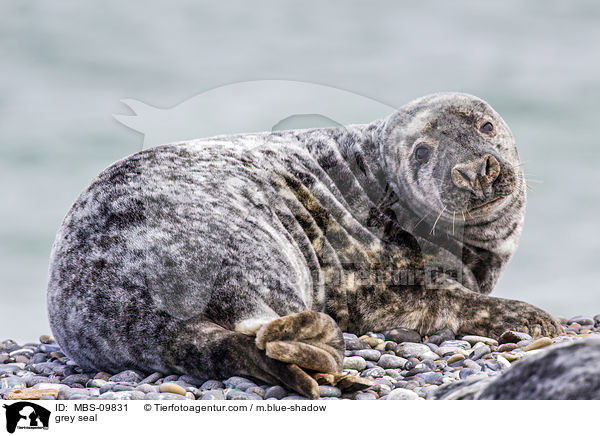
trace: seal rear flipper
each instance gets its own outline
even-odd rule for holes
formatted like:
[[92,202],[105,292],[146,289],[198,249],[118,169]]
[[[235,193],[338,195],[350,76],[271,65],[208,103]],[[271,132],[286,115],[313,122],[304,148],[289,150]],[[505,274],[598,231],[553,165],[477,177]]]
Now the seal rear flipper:
[[258,348],[266,351],[267,356],[311,370],[328,373],[341,372],[344,357],[345,345],[342,333],[335,321],[329,316],[323,313],[314,311],[304,311],[302,312],[281,317],[263,326],[257,331],[255,343]]
[[176,327],[171,329],[163,345],[162,356],[165,364],[174,371],[202,378],[224,379],[234,376],[249,376],[271,384],[280,384],[309,398],[314,399],[319,398],[318,383],[297,365],[280,361],[267,356],[266,352],[256,347],[255,337],[224,328],[210,321],[204,320],[193,321],[187,320],[179,323]]

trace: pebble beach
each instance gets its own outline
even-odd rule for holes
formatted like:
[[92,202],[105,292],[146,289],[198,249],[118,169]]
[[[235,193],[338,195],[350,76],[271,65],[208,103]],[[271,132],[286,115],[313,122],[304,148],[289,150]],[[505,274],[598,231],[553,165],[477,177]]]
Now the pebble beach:
[[[524,332],[506,331],[498,339],[471,335],[457,336],[447,329],[427,337],[421,337],[417,332],[399,329],[376,333],[370,332],[360,337],[344,332],[346,347],[343,373],[361,378],[364,382],[360,390],[350,391],[326,384],[319,386],[321,400],[414,400],[431,399],[440,387],[473,377],[482,378],[498,376],[509,368],[514,362],[536,353],[555,343],[578,340],[585,337],[600,335],[600,314],[592,317],[576,316],[569,319],[558,317],[566,330],[566,335],[553,338],[545,337],[533,338]],[[241,377],[231,377],[225,380],[204,380],[188,375],[164,374],[160,373],[146,374],[133,370],[128,370],[115,374],[85,370],[61,352],[60,348],[50,336],[42,335],[38,341],[21,345],[9,339],[0,343],[0,398],[7,400],[28,399],[57,400],[308,400],[280,386],[267,385],[260,381]]]

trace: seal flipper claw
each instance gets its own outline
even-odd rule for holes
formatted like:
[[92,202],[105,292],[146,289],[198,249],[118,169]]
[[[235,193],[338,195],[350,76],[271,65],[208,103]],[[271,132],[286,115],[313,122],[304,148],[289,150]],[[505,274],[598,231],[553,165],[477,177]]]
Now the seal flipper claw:
[[333,372],[339,369],[339,362],[336,362],[334,354],[328,352],[318,347],[298,341],[274,341],[266,343],[266,354],[270,357],[284,362],[297,364],[306,369],[325,372]]
[[316,373],[311,376],[320,384],[324,384],[338,387],[345,392],[352,392],[368,388],[374,385],[372,378],[368,378],[346,374],[332,373]]

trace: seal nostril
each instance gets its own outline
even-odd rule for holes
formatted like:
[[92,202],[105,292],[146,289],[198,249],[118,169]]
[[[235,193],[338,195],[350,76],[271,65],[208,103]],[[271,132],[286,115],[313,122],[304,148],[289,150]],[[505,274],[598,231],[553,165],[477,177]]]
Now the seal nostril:
[[493,182],[498,176],[500,172],[500,165],[498,161],[494,156],[490,155],[486,155],[483,159],[480,167],[479,174],[483,181],[489,183]]
[[469,178],[465,171],[460,169],[461,168],[456,168],[455,171],[457,171],[459,175],[463,177],[464,179],[469,180]]
[[452,179],[455,185],[460,188],[465,189],[470,189],[472,188],[476,178],[476,174],[468,168],[463,166],[457,165],[452,170]]

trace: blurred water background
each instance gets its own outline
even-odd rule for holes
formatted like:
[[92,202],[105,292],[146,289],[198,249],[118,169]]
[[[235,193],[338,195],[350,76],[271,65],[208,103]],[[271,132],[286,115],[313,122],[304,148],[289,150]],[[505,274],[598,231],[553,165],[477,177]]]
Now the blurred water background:
[[[0,4],[0,339],[11,338],[24,342],[49,332],[45,309],[45,290],[49,252],[58,226],[73,200],[97,173],[112,162],[142,148],[143,136],[118,123],[111,114],[129,112],[119,100],[132,97],[159,107],[171,107],[199,93],[224,84],[257,79],[281,79],[307,81],[342,88],[397,107],[426,93],[445,90],[465,91],[486,99],[504,117],[515,134],[531,185],[526,222],[520,248],[499,283],[494,295],[523,299],[559,315],[600,314],[600,234],[598,230],[600,211],[600,3],[595,1],[409,2],[200,2],[195,0],[106,2],[8,0]],[[370,121],[363,113],[356,122]]]

